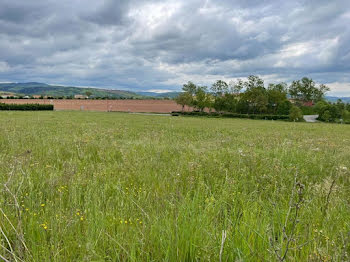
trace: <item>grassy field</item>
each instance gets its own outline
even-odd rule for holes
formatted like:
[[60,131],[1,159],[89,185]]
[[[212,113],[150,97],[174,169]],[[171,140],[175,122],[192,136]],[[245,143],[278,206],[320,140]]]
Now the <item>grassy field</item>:
[[350,261],[350,127],[345,125],[294,123],[272,121],[132,115],[119,113],[68,112],[0,112],[0,258],[10,261],[221,261],[317,261]]

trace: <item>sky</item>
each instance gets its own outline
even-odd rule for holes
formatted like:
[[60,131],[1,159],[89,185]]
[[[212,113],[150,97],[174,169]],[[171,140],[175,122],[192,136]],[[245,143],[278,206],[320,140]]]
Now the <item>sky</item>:
[[327,84],[331,89],[328,95],[343,96],[350,96],[350,0],[344,0],[187,0],[59,0],[0,0],[0,82],[42,82],[54,84],[97,87],[138,91],[155,90],[164,90],[179,91],[184,83],[191,81],[197,84],[211,86],[216,80],[221,79],[228,82],[251,75],[259,75],[266,83],[289,82],[305,77],[310,77],[318,83]]

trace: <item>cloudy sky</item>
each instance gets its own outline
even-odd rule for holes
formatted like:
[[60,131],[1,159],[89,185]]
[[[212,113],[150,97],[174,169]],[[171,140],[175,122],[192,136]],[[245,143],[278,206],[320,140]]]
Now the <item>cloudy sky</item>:
[[36,81],[56,84],[138,90],[180,90],[183,83],[189,81],[210,86],[217,79],[230,80],[247,77],[252,74],[261,76],[266,83],[283,81],[288,82],[305,76],[312,77],[316,82],[328,84],[331,88],[330,95],[350,96],[350,0],[344,0],[191,0],[98,0],[0,0],[0,82],[21,82]]

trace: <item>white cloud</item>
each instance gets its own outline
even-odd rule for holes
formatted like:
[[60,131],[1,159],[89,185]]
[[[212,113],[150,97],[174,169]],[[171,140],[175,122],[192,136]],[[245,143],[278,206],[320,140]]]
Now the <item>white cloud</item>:
[[0,72],[5,72],[9,70],[10,69],[9,65],[5,62],[4,61],[0,61]]
[[[231,80],[254,74],[263,77],[266,82],[284,81],[289,82],[304,76],[311,77],[317,82],[326,83],[338,83],[338,87],[350,82],[350,15],[350,2],[346,0],[324,1],[289,1],[191,0],[112,0],[42,1],[28,0],[24,3],[10,0],[2,0],[0,12],[0,81],[11,81],[15,82],[34,81],[72,85],[141,90],[153,89],[158,90],[180,90],[183,83],[190,81],[209,86],[218,79]],[[348,92],[342,88],[341,94]]]
[[344,83],[335,82],[333,83],[328,83],[327,86],[331,89],[329,93],[327,93],[327,95],[334,96],[339,96],[350,97],[350,82]]

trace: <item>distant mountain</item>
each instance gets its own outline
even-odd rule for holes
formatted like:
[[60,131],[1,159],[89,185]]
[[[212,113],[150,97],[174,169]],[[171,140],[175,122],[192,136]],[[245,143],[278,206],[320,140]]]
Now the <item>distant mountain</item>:
[[145,91],[145,92],[140,91],[142,92],[135,92],[138,94],[144,96],[148,96],[158,98],[173,98],[177,97],[180,93],[181,92],[167,92],[163,93],[149,92]]
[[339,99],[343,100],[341,101],[345,103],[350,103],[350,97],[339,97],[331,96],[327,96],[325,97],[327,101],[333,102],[337,102],[338,98]]
[[0,83],[0,92],[5,93],[14,93],[20,95],[38,95],[59,97],[60,96],[72,96],[81,94],[83,95],[87,92],[91,92],[91,95],[97,97],[125,98],[143,98],[143,95],[138,94],[133,92],[121,90],[113,90],[93,88],[83,88],[79,87],[67,86],[49,85],[44,83],[30,82],[28,83]]

